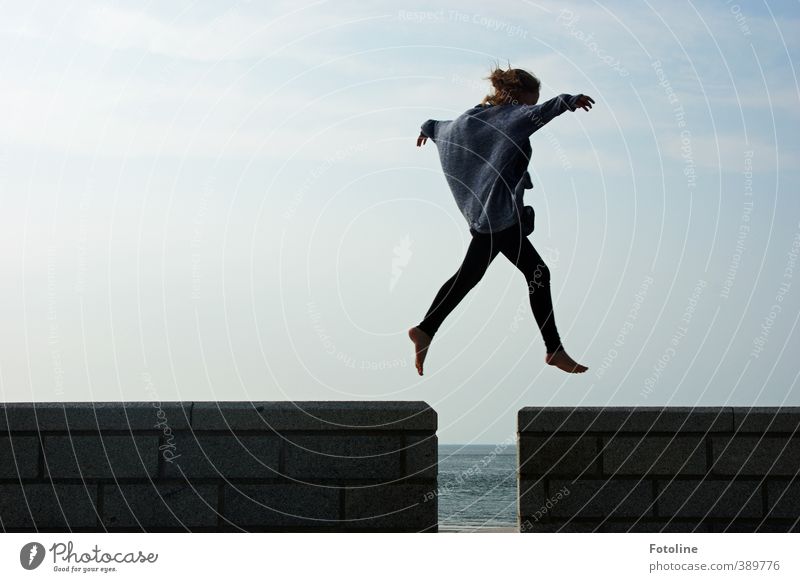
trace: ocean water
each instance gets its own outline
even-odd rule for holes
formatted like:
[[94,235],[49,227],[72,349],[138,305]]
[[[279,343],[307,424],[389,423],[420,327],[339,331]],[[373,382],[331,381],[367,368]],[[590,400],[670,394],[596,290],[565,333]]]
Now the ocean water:
[[503,443],[496,445],[439,445],[438,450],[439,475],[437,488],[439,524],[439,531],[479,531],[484,528],[516,527],[516,443]]

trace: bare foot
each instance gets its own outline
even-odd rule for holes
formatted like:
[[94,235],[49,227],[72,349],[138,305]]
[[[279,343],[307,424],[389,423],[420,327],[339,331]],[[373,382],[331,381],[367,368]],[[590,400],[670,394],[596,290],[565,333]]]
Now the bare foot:
[[430,336],[418,327],[409,328],[408,335],[415,345],[416,361],[416,367],[419,375],[423,375],[423,363],[427,354],[427,351],[432,339]]
[[545,361],[547,364],[555,366],[564,371],[570,373],[584,373],[588,368],[576,362],[562,349],[555,352],[546,354]]

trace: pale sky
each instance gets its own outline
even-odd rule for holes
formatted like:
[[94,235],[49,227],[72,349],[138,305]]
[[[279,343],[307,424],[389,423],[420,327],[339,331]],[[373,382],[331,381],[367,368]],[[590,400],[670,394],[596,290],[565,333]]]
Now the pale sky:
[[[0,185],[2,250],[0,400],[425,400],[438,411],[441,443],[499,443],[515,437],[517,409],[525,406],[570,405],[800,405],[800,261],[798,40],[800,12],[797,2],[355,2],[4,3],[0,31]],[[406,330],[421,321],[437,290],[458,268],[471,237],[442,176],[434,144],[414,146],[425,119],[451,119],[479,102],[490,88],[485,78],[495,61],[531,71],[542,80],[541,101],[562,93],[591,95],[597,103],[591,111],[566,112],[534,135],[527,202],[537,209],[537,227],[530,239],[550,266],[557,323],[566,349],[590,371],[572,376],[543,365],[544,345],[529,308],[525,280],[502,255],[439,330],[419,378]]]

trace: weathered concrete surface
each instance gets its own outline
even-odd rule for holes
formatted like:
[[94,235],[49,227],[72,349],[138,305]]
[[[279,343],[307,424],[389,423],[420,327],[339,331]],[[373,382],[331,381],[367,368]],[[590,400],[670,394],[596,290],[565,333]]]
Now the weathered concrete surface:
[[518,527],[521,532],[734,532],[800,532],[800,489],[795,478],[800,470],[800,407],[526,407],[518,412]]
[[437,414],[426,403],[399,401],[319,401],[315,402],[89,402],[0,404],[0,527],[6,531],[374,531],[437,532],[437,481]]

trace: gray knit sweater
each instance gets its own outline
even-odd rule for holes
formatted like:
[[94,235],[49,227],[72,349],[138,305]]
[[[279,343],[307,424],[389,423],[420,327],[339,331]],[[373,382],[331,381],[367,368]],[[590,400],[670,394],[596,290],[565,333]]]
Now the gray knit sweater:
[[518,222],[522,211],[524,190],[533,187],[527,168],[531,154],[530,135],[554,118],[567,110],[574,111],[578,95],[561,94],[541,104],[533,105],[506,104],[500,105],[476,105],[452,120],[426,120],[421,127],[421,132],[436,144],[442,168],[457,205],[471,228],[480,233],[495,232],[511,226]]

